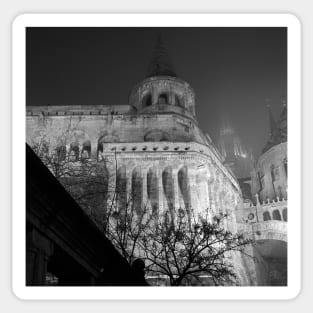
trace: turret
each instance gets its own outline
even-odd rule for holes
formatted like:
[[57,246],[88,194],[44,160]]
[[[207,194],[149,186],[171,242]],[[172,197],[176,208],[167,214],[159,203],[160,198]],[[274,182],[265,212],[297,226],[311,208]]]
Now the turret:
[[269,139],[265,147],[263,148],[262,153],[264,153],[274,146],[287,141],[287,107],[285,101],[283,104],[283,110],[281,114],[280,118],[277,123],[273,115],[270,104],[269,105],[269,100],[267,100],[267,105],[266,105],[268,109],[269,121],[270,126]]
[[152,59],[149,65],[146,78],[135,86],[130,93],[129,100],[130,105],[139,113],[157,113],[168,112],[179,113],[187,116],[193,118],[195,117],[195,97],[194,92],[190,85],[182,79],[178,78],[171,64],[167,51],[160,38],[158,38],[154,51]]

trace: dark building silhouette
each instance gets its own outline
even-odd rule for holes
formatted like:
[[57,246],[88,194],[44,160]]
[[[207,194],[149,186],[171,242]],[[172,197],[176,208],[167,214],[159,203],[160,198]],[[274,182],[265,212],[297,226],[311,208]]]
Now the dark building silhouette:
[[108,239],[100,231],[41,161],[28,145],[26,145],[26,286],[38,285],[36,286],[50,285],[77,286],[99,285],[120,286],[130,286],[147,285],[141,273],[137,273],[115,249]]
[[269,103],[267,104],[269,117],[270,130],[269,134],[269,138],[267,143],[264,148],[263,147],[262,153],[264,153],[269,150],[273,147],[287,141],[287,106],[285,102],[283,104],[283,109],[278,120],[276,121],[274,117],[270,106]]

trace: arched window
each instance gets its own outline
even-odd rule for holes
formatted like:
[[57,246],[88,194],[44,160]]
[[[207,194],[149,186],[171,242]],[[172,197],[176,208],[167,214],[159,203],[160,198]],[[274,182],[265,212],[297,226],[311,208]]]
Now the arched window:
[[168,133],[164,132],[163,131],[162,136],[160,140],[161,141],[170,141],[171,139],[170,140],[170,135]]
[[153,105],[152,104],[152,100],[151,93],[150,95],[149,93],[145,95],[142,100],[142,106],[143,108],[149,106]]
[[160,104],[168,104],[168,95],[165,93],[163,93],[159,95],[158,102]]
[[60,145],[62,146],[58,146],[56,149],[57,160],[60,161],[64,161],[66,157],[66,146],[64,145]]
[[87,142],[86,140],[83,144],[81,156],[82,159],[86,159],[90,158],[91,154],[91,144],[89,140]]
[[175,106],[178,106],[183,107],[183,104],[181,98],[177,95],[175,95]]
[[72,143],[70,146],[70,161],[74,162],[79,160],[79,147],[78,143]]
[[283,218],[284,221],[287,222],[287,208],[284,208],[282,212]]
[[266,221],[271,220],[271,217],[269,212],[267,211],[266,210],[263,214],[263,220]]
[[281,220],[281,216],[279,210],[274,210],[273,213],[273,220]]
[[97,149],[97,160],[100,161],[101,161],[102,157],[101,156],[103,152],[103,143],[100,139],[98,142]]

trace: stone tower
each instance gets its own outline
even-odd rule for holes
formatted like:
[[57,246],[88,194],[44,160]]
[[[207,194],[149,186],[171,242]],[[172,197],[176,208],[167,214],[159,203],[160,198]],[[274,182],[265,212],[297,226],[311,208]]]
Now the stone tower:
[[224,164],[229,167],[238,179],[242,179],[250,177],[250,173],[253,167],[253,157],[252,153],[247,151],[241,141],[240,137],[236,133],[234,129],[230,125],[229,121],[226,119],[224,119],[220,131],[218,144],[219,150],[224,158]]
[[251,189],[253,197],[253,203],[244,203],[244,207],[237,211],[237,220],[239,228],[244,229],[255,241],[254,249],[259,257],[259,264],[265,264],[266,269],[261,276],[265,279],[264,284],[271,285],[278,285],[282,286],[287,285],[287,216],[288,209],[287,192],[287,107],[284,102],[280,118],[276,121],[272,113],[270,106],[268,104],[269,122],[270,128],[268,141],[262,151],[262,153],[257,159],[251,173]]
[[[134,86],[130,93],[128,104],[117,106],[55,106],[27,107],[27,141],[31,146],[43,139],[47,142],[50,150],[63,155],[70,154],[72,162],[77,163],[87,159],[105,163],[110,181],[108,185],[116,184],[118,192],[125,193],[125,196],[117,196],[120,202],[127,201],[126,197],[136,194],[133,198],[140,204],[146,204],[154,211],[160,213],[168,210],[173,217],[178,209],[202,211],[208,208],[233,212],[241,200],[241,192],[236,178],[222,163],[221,156],[208,136],[204,135],[198,126],[195,113],[195,95],[191,86],[185,81],[177,77],[169,62],[166,50],[159,38],[146,78]],[[231,228],[235,228],[235,223],[230,223]]]
[[276,199],[287,199],[287,107],[286,103],[283,103],[283,108],[281,113],[279,119],[275,120],[270,106],[268,103],[267,105],[269,117],[269,126],[270,124],[269,138],[258,159],[252,172],[252,190],[253,194],[258,193],[260,200],[264,201]]
[[[53,106],[27,107],[27,143],[31,146],[42,145],[61,160],[67,159],[75,166],[88,162],[102,165],[105,183],[102,192],[105,196],[102,200],[101,206],[104,211],[108,202],[112,200],[114,190],[117,209],[122,211],[131,198],[137,211],[146,206],[155,216],[167,213],[174,219],[181,210],[188,212],[201,213],[210,208],[214,214],[222,212],[230,214],[225,227],[233,232],[237,230],[236,210],[242,206],[242,194],[236,177],[223,163],[223,158],[217,150],[209,136],[205,136],[198,125],[195,110],[196,104],[194,91],[188,83],[177,76],[171,65],[165,48],[159,39],[146,77],[133,87],[129,95],[128,104],[115,106],[109,104],[98,106],[85,105],[69,106]],[[242,285],[256,284],[250,281],[240,256],[233,255]]]

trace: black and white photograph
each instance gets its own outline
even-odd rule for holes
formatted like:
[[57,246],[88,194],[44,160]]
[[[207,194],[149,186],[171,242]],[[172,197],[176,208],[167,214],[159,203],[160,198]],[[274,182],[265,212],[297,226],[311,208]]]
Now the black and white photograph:
[[288,286],[287,260],[288,187],[287,130],[287,27],[26,27],[26,286],[281,286]]
[[[300,286],[299,163],[298,147],[299,123],[298,54],[299,24],[291,15],[159,14],[31,15],[18,17],[13,26],[13,111],[16,115],[13,127],[13,152],[24,143],[25,147],[19,154],[14,153],[14,183],[21,191],[13,197],[13,291],[23,299],[178,299],[291,299]],[[16,162],[18,157],[26,162]]]

